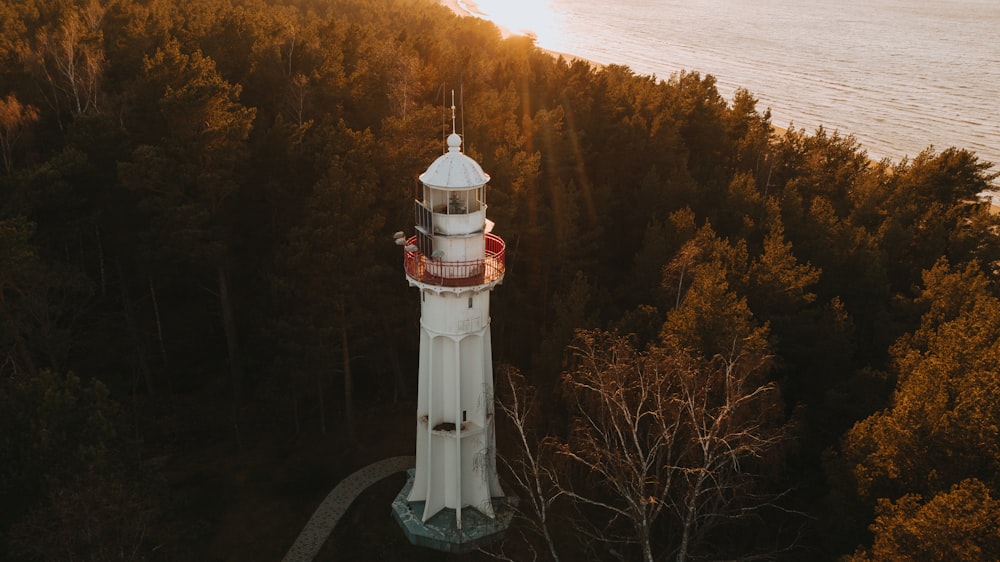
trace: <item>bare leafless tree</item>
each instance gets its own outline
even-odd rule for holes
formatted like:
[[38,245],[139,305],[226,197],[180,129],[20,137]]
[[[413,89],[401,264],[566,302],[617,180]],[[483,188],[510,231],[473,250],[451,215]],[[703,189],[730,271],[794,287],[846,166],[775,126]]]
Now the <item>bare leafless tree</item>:
[[[598,540],[618,545],[636,544],[647,562],[668,553],[678,561],[685,561],[700,545],[705,536],[718,522],[746,516],[772,503],[773,495],[758,494],[754,485],[768,455],[787,437],[777,387],[763,380],[770,359],[735,342],[729,356],[705,360],[677,348],[658,347],[639,353],[625,337],[600,331],[579,332],[573,347],[574,367],[564,375],[564,387],[571,403],[573,419],[570,436],[558,450],[577,470],[558,475],[562,492],[591,514],[605,514],[591,519],[588,534]],[[664,535],[668,540],[653,540]]]
[[553,505],[564,495],[558,484],[552,456],[556,449],[553,439],[540,439],[538,433],[539,404],[535,388],[527,384],[522,373],[511,366],[503,366],[498,371],[498,394],[497,407],[509,424],[509,436],[515,443],[514,450],[497,455],[512,485],[510,489],[519,499],[517,513],[528,529],[542,538],[552,560],[556,562],[560,560],[552,529]]
[[626,521],[630,524],[623,535],[613,525],[601,524],[588,534],[599,539],[614,542],[638,543],[645,560],[653,561],[652,531],[667,505],[680,472],[674,465],[676,440],[670,438],[680,429],[683,410],[676,399],[673,377],[661,371],[668,366],[637,353],[627,339],[602,332],[579,332],[573,350],[577,366],[564,376],[564,386],[572,403],[574,420],[570,437],[560,448],[560,453],[585,470],[582,474],[588,477],[583,483],[564,477],[560,483],[567,495],[584,506],[606,512],[610,517],[607,522]]
[[743,351],[735,341],[728,356],[717,356],[703,368],[677,372],[679,398],[685,411],[683,452],[678,461],[685,479],[680,496],[672,505],[681,523],[681,538],[676,550],[676,561],[681,562],[687,560],[696,543],[720,521],[748,516],[774,504],[777,494],[758,493],[757,474],[767,467],[767,460],[790,435],[782,422],[783,409],[776,383],[762,380],[770,362],[769,357]]

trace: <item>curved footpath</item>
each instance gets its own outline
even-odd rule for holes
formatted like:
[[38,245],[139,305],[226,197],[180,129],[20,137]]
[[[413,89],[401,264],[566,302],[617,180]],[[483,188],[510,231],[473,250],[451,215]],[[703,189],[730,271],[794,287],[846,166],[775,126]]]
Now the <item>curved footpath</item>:
[[332,490],[315,511],[284,558],[282,562],[311,562],[316,556],[334,528],[356,497],[371,485],[393,474],[404,471],[415,466],[415,456],[397,456],[378,461],[355,472],[344,479]]

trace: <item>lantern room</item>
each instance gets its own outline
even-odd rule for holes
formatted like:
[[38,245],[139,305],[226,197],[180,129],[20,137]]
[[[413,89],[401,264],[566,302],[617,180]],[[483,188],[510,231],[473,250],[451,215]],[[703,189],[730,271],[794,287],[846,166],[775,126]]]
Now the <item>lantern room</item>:
[[420,177],[422,189],[418,199],[414,201],[416,234],[407,244],[407,271],[414,280],[432,284],[458,286],[498,281],[503,272],[503,241],[489,233],[493,223],[486,219],[485,185],[490,179],[477,162],[461,152],[462,140],[460,135],[453,133],[447,139],[447,152],[436,159]]

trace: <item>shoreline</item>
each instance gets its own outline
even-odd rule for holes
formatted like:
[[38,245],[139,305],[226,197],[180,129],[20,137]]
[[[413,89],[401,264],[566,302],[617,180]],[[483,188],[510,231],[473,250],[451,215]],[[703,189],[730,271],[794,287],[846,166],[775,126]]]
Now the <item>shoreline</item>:
[[481,11],[477,3],[473,0],[439,0],[439,4],[448,8],[456,15],[460,17],[475,17],[489,21],[495,25],[501,32],[502,37],[505,39],[515,34],[508,29],[496,23],[489,19],[488,15]]
[[[513,36],[524,36],[528,34],[516,33],[490,19],[488,15],[481,11],[475,0],[438,0],[439,4],[449,9],[458,17],[474,17],[490,22],[500,30],[502,39],[506,39]],[[577,61],[585,62],[595,69],[602,69],[607,65],[580,56],[544,48],[535,44],[535,48],[556,58],[561,57],[571,63]],[[774,134],[780,137],[787,134],[788,129],[774,125],[772,121],[772,129]]]
[[[514,32],[508,28],[497,23],[490,19],[489,15],[482,11],[475,0],[438,0],[439,4],[449,9],[458,17],[475,17],[490,22],[500,30],[502,40],[515,36],[530,36],[529,34]],[[607,65],[582,57],[541,47],[536,44],[535,48],[556,58],[560,57],[571,63],[577,61],[585,62],[595,69],[602,69]],[[999,184],[995,196],[991,198],[991,213],[1000,215],[1000,186]],[[788,128],[775,125],[772,120],[771,126],[773,135],[779,138],[788,134]],[[882,160],[869,156],[870,161],[875,164]],[[1000,166],[1000,162],[994,164]]]
[[439,0],[439,3],[452,10],[456,15],[463,16],[470,16],[485,17],[485,14],[480,11],[477,3],[471,0]]
[[[500,30],[502,40],[515,36],[531,36],[528,34],[515,32],[506,27],[501,25],[490,19],[489,15],[481,11],[478,4],[473,0],[438,0],[439,4],[449,9],[456,15],[460,17],[474,17],[488,21]],[[553,56],[557,58],[561,57],[570,62],[581,61],[586,63],[596,69],[604,68],[605,65],[589,59],[568,53],[561,52],[541,47],[535,44],[535,47],[541,51]]]
[[[488,21],[497,27],[500,31],[502,39],[506,39],[513,36],[524,36],[528,34],[516,33],[490,19],[488,14],[482,12],[475,0],[438,0],[439,4],[449,9],[458,17],[474,17]],[[584,62],[596,69],[603,69],[606,65],[586,58],[541,47],[536,44],[535,48],[556,58],[561,57],[569,62],[580,61]],[[789,128],[777,126],[772,121],[771,126],[774,135],[778,137],[786,136]]]

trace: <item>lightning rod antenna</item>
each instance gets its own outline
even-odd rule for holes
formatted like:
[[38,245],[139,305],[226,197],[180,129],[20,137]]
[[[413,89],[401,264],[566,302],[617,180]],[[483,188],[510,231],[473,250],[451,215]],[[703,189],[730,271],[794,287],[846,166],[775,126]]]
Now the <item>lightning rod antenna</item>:
[[[446,121],[446,105],[447,101],[446,94],[446,83],[442,82],[442,83],[438,91],[441,97],[442,101],[442,109],[443,107],[442,119]],[[446,129],[445,129],[447,123],[443,123],[441,128],[442,140],[442,154],[446,153],[447,147],[446,136],[447,138]]]
[[456,114],[455,97],[455,93],[453,89],[451,93],[452,95],[451,113],[452,125],[452,134],[456,133]]

